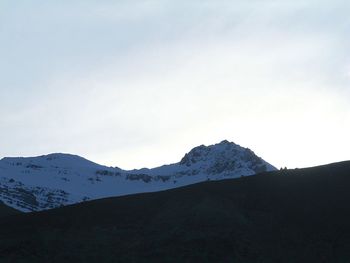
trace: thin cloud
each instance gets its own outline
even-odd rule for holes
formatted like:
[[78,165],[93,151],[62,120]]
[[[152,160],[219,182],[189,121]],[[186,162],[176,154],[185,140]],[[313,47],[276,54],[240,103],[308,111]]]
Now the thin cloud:
[[[345,120],[350,118],[350,110],[347,103],[349,80],[348,37],[345,33],[350,25],[344,2],[286,1],[215,1],[161,1],[78,1],[57,3],[13,5],[9,2],[5,9],[12,14],[2,18],[0,81],[3,101],[0,111],[3,117],[0,126],[5,139],[1,141],[1,155],[36,155],[59,151],[80,154],[98,162],[129,168],[151,166],[178,161],[189,148],[203,143],[207,144],[227,139],[250,147],[276,166],[305,166],[346,159],[349,154],[346,137],[350,130],[350,126]],[[323,151],[318,149],[321,142]]]

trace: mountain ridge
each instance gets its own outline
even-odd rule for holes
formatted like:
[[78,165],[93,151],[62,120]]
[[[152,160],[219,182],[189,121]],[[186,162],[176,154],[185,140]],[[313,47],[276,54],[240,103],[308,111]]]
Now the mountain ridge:
[[96,200],[40,212],[15,215],[0,219],[0,223],[6,227],[0,228],[0,253],[4,262],[75,262],[208,262],[267,262],[348,262],[350,258],[350,209],[348,205],[350,201],[350,160],[316,167],[268,172],[232,180],[208,181],[156,193],[144,193]]
[[179,187],[207,180],[219,180],[252,175],[260,172],[277,170],[276,168],[259,157],[251,150],[225,140],[217,144],[206,146],[202,145],[194,148],[190,151],[177,163],[165,165],[153,168],[148,168],[129,170],[124,170],[117,167],[109,167],[98,164],[79,156],[70,154],[56,153],[34,157],[7,157],[0,160],[0,200],[10,206],[26,212],[43,210],[94,199],[144,192],[152,192]]

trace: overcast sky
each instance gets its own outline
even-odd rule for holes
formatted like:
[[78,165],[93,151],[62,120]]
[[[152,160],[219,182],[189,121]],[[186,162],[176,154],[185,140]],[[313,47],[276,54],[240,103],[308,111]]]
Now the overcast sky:
[[0,156],[31,156],[57,152],[78,154],[99,163],[124,168],[150,167],[179,161],[183,155],[193,147],[202,144],[213,144],[225,139],[250,148],[267,161],[278,167],[303,167],[350,159],[350,2],[333,0],[302,1],[294,0],[279,1],[261,0],[214,1],[197,0],[120,1],[65,0],[58,1],[36,0],[28,1],[0,0]]

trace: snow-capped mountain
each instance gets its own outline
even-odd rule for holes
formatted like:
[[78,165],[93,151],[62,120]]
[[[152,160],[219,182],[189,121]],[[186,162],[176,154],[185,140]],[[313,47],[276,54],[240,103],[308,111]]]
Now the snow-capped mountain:
[[257,156],[249,149],[227,141],[209,146],[202,145],[195,148],[185,155],[180,162],[151,169],[133,170],[129,171],[100,165],[75,155],[57,153],[37,157],[23,158],[5,158],[0,161],[0,200],[8,205],[25,212],[43,210],[94,199],[137,193],[158,191],[187,185],[208,180],[219,180],[251,175],[261,172],[277,170],[277,169]]

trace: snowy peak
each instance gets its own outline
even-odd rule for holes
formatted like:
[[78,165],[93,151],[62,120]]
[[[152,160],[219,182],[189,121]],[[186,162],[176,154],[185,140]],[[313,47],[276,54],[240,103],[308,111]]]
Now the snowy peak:
[[276,170],[273,166],[254,154],[251,150],[225,140],[217,144],[208,146],[202,145],[194,148],[184,156],[180,162],[151,169],[144,169],[127,171],[122,169],[103,166],[76,155],[57,153],[35,157],[3,158],[0,162],[0,200],[13,207],[23,211],[38,211],[94,199],[138,193],[159,191],[183,186],[208,180],[219,180],[251,175],[261,172]]
[[62,168],[93,167],[99,165],[84,158],[77,155],[68,154],[60,153],[51,153],[53,154],[44,155],[36,157],[7,157],[3,158],[0,162],[1,163],[14,166],[31,166],[39,168],[59,167]]
[[202,145],[199,146],[194,148],[188,153],[184,156],[180,162],[180,164],[188,166],[199,162],[203,162],[214,159],[219,155],[222,157],[230,159],[231,158],[235,156],[240,149],[241,151],[241,147],[232,142],[227,142],[229,141],[225,140],[217,144],[208,146]]
[[183,157],[179,164],[189,167],[196,166],[199,168],[206,169],[207,174],[219,174],[227,171],[228,173],[242,169],[248,169],[256,173],[260,172],[276,170],[276,168],[269,164],[259,157],[255,155],[255,153],[248,148],[244,148],[232,142],[225,140],[217,144],[208,146],[203,145],[196,147],[193,149]]

